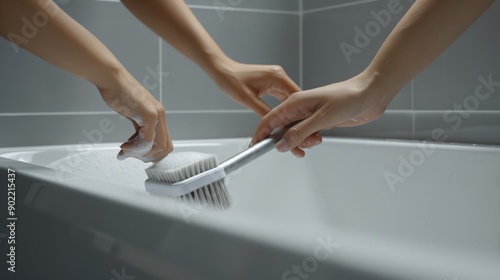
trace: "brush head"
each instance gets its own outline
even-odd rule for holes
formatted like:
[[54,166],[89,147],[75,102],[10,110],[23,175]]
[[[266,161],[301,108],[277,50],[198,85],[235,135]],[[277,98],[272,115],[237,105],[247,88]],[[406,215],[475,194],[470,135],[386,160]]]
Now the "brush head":
[[[172,153],[162,160],[153,164],[145,170],[149,179],[162,182],[172,183],[176,183],[194,176],[203,172],[217,167],[216,155],[196,152],[178,152]],[[232,203],[231,196],[227,187],[224,179],[222,179],[193,191],[188,194],[176,197],[178,200],[185,201],[201,205],[211,206],[220,209],[225,209],[231,207]],[[157,193],[152,193],[155,195],[164,195]],[[165,188],[169,187],[167,184]]]

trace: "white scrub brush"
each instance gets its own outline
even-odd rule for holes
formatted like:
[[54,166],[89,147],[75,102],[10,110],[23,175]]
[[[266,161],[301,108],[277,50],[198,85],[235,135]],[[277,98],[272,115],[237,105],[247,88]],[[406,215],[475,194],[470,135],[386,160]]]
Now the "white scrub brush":
[[145,182],[146,191],[154,195],[174,197],[187,201],[215,206],[217,208],[227,208],[231,206],[231,196],[224,180],[227,175],[272,150],[275,144],[289,128],[298,122],[293,122],[284,129],[257,143],[236,155],[230,158],[218,165],[214,155],[192,152],[186,152],[172,153],[159,162],[146,169],[148,178]]
[[145,170],[149,178],[146,182],[146,190],[154,195],[166,196],[176,198],[182,201],[186,201],[200,205],[207,205],[225,209],[231,207],[232,203],[231,195],[228,190],[224,178],[220,180],[209,182],[207,181],[199,183],[207,184],[199,188],[189,188],[190,184],[182,184],[185,180],[199,174],[217,167],[216,155],[196,152],[180,152],[173,153],[164,159],[154,164]]

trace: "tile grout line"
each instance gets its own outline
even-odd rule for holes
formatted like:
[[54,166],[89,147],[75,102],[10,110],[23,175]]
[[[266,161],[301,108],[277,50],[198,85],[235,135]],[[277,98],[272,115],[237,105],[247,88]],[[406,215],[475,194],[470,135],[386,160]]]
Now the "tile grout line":
[[239,12],[260,13],[281,14],[296,15],[298,14],[299,13],[294,11],[278,10],[274,10],[270,9],[268,10],[264,9],[248,8],[226,7],[209,6],[201,5],[188,4],[188,7],[192,9],[209,10],[214,10],[235,11]]
[[410,92],[411,102],[412,120],[412,139],[415,139],[416,131],[416,122],[415,117],[416,119],[414,104],[414,77],[411,81],[411,88]]
[[0,117],[20,117],[41,116],[69,116],[76,115],[74,116],[91,115],[105,115],[118,114],[112,111],[76,111],[74,112],[27,112],[5,113],[0,113]]
[[[465,113],[484,114],[500,114],[500,110],[452,110],[452,111],[460,114],[461,113]],[[436,110],[428,109],[426,110],[416,110],[412,111],[416,114],[417,113],[445,113],[451,110],[449,109],[442,109]],[[406,111],[411,112],[411,110],[407,110]],[[404,111],[406,110],[398,110],[399,111]]]
[[[325,11],[333,9],[341,8],[363,4],[379,1],[382,0],[361,0],[350,3],[338,4],[335,5],[318,8],[307,10],[305,11],[302,9],[296,12],[295,11],[272,9],[245,8],[232,7],[228,6],[213,6],[194,4],[188,4],[186,5],[192,9],[217,10],[231,11],[246,12],[263,13],[282,14],[296,15],[298,14],[306,14]],[[97,2],[102,2],[119,3],[119,0],[94,0]]]
[[369,3],[378,1],[382,1],[380,0],[362,0],[351,3],[339,4],[325,7],[312,9],[305,11],[302,12],[305,14],[320,12],[335,9],[347,7],[352,6]]
[[[450,110],[449,109],[431,110],[421,110],[401,109],[388,109],[384,112],[395,113],[409,113],[413,114],[422,113],[426,114],[433,113],[444,113]],[[465,113],[484,114],[500,114],[500,110],[453,110],[453,112],[460,113]]]
[[304,52],[303,37],[303,0],[299,0],[299,85],[302,90],[303,88],[303,65],[304,67],[303,61],[304,63],[303,56]]
[[[250,8],[241,8],[226,6],[228,7],[220,6],[215,6],[213,5],[211,6],[195,4],[187,4],[187,6],[193,9],[217,10],[234,11],[246,12],[265,13],[286,14],[298,14],[298,12],[283,10],[264,9]],[[120,0],[95,0],[93,1],[100,2],[120,3]]]
[[162,39],[161,37],[157,37],[159,38],[159,64],[158,69],[159,73],[159,101],[161,105],[165,107],[165,106],[163,103],[163,78],[162,55]]
[[167,114],[188,114],[197,113],[201,114],[220,113],[255,113],[251,110],[247,109],[228,109],[226,110],[177,110],[167,111]]
[[[27,112],[5,113],[0,113],[0,117],[19,117],[42,116],[69,116],[73,115],[77,116],[88,115],[119,115],[113,111],[76,111],[74,112]],[[191,114],[232,113],[253,113],[253,111],[245,109],[222,109],[218,110],[167,110],[167,114]],[[393,109],[389,109],[384,112],[389,114],[394,113],[396,114],[401,113],[414,113],[412,114],[421,113],[439,113],[443,114],[448,110],[417,110]],[[454,110],[454,112],[459,113],[490,114],[500,114],[500,110]]]
[[[0,117],[21,117],[44,116],[75,116],[92,115],[90,116],[97,115],[119,115],[113,111],[77,111],[75,112],[29,112],[7,113],[0,113]],[[166,111],[167,114],[208,114],[215,113],[213,114],[220,113],[253,113],[253,111],[244,109],[228,109],[226,110],[174,110]]]

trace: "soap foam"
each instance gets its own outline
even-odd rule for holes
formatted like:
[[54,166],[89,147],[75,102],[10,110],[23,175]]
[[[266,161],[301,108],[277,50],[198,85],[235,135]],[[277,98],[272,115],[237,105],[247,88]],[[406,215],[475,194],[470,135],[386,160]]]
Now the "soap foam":
[[153,146],[153,141],[148,141],[150,142],[145,141],[143,136],[140,132],[136,137],[133,138],[133,143],[131,148],[127,149],[122,149],[122,150],[117,156],[118,160],[123,160],[129,157],[134,157],[144,161],[149,161],[153,159],[152,156],[146,157],[145,155],[150,152]]
[[141,133],[139,133],[138,136],[133,139],[133,144],[131,149],[124,150],[125,154],[128,155],[139,156],[143,156],[148,153],[151,149],[153,145],[153,141],[146,141]]

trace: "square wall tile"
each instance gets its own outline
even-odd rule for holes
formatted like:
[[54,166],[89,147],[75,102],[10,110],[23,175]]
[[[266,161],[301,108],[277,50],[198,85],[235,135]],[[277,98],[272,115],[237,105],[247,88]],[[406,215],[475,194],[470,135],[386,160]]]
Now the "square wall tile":
[[167,120],[169,129],[172,139],[176,140],[185,139],[202,139],[227,138],[252,137],[259,123],[260,119],[254,112],[242,112],[238,113],[226,112],[195,112],[193,113],[167,113]]
[[189,5],[200,5],[215,8],[222,16],[226,13],[219,9],[244,8],[257,9],[270,10],[293,11],[298,12],[299,6],[299,0],[238,0],[184,0]]
[[[243,63],[258,64],[280,64],[294,81],[298,83],[299,69],[299,38],[298,34],[299,20],[297,15],[261,13],[234,11],[226,14],[225,18],[222,22],[213,11],[193,8],[193,12],[214,39],[228,56],[235,60]],[[165,42],[162,46],[162,53],[163,71],[170,74],[163,82],[163,100],[165,107],[169,110],[213,110],[246,109],[228,98],[198,66],[189,60]],[[274,107],[278,102],[271,98],[265,98]]]
[[478,111],[472,112],[454,112],[450,111],[420,112],[415,112],[415,138],[421,140],[431,140],[437,142],[450,142],[461,143],[484,144],[500,145],[500,112],[482,112]]
[[22,49],[17,53],[13,52],[10,42],[0,39],[0,59],[2,62],[0,69],[0,78],[2,86],[2,93],[4,101],[0,103],[0,112],[55,112],[72,111],[93,110],[100,111],[109,109],[101,98],[98,91],[92,84],[85,80],[68,73],[55,67],[41,59]]
[[94,115],[43,115],[31,116],[33,115],[9,117],[11,116],[0,116],[0,127],[5,131],[14,131],[17,133],[9,133],[3,134],[0,143],[0,147],[4,147],[50,145],[55,145],[89,143],[124,142],[134,133],[134,128],[130,121],[122,118],[116,114],[96,114]]
[[[500,23],[500,2],[497,1],[472,25],[436,60],[426,69],[415,78],[414,91],[415,97],[415,109],[422,110],[445,110],[452,109],[456,106],[464,106],[474,98],[478,86],[482,87],[479,91],[479,95],[491,93],[488,98],[472,106],[477,110],[500,110],[500,74],[500,57],[498,53],[500,46],[500,38],[498,34],[498,27]],[[484,85],[484,80],[490,80],[498,84],[489,89]],[[428,44],[424,41],[422,46]]]
[[[0,60],[2,64],[0,68],[0,74],[2,82],[2,93],[5,101],[0,104],[0,112],[56,112],[79,111],[106,111],[110,110],[102,100],[96,88],[89,82],[58,69],[24,50],[15,53],[9,41],[0,40]],[[121,3],[74,0],[60,6],[62,9],[92,33],[105,44],[140,83],[153,69],[159,65],[159,38],[148,29],[132,15],[128,11]],[[159,86],[150,90],[155,96],[159,98]]]
[[[388,4],[393,1],[385,1],[368,2],[361,4],[304,14],[304,47],[304,88],[308,89],[348,79],[358,74],[366,68],[386,38],[411,5],[411,0],[399,1],[397,6],[389,11]],[[406,85],[390,105],[389,109],[411,109],[411,85]],[[391,15],[383,20],[377,19],[381,13]]]
[[412,122],[413,120],[411,112],[395,112],[388,109],[380,118],[372,122],[360,126],[340,128],[336,128],[323,132],[323,135],[332,136],[355,137],[381,138],[402,139],[413,139],[412,126]]

